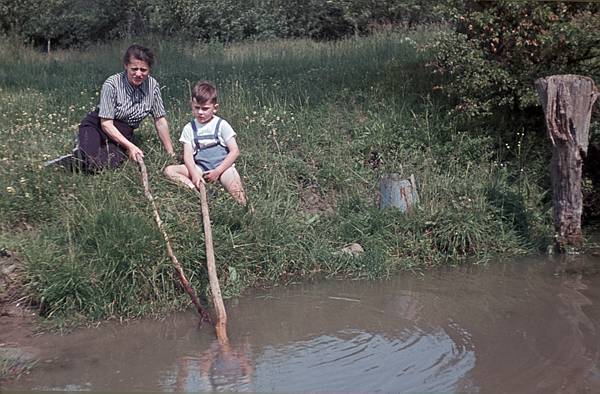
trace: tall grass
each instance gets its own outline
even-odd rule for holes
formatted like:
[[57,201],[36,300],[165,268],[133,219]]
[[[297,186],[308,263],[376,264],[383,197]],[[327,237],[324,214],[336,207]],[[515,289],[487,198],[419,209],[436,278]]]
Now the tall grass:
[[[248,43],[229,46],[153,41],[159,61],[152,74],[161,82],[175,144],[183,126],[191,118],[188,101],[190,85],[200,79],[212,79],[220,88],[221,114],[236,128],[242,155],[237,163],[253,209],[242,209],[218,186],[212,185],[210,203],[215,253],[224,294],[229,298],[256,284],[282,282],[311,275],[373,277],[468,260],[479,263],[496,254],[530,252],[542,245],[549,231],[547,207],[540,202],[544,190],[530,180],[527,173],[503,163],[492,150],[493,143],[475,130],[460,130],[435,95],[435,81],[425,67],[429,55],[420,49],[428,38],[427,32],[383,32],[369,37],[322,44],[304,40]],[[1,239],[12,239],[26,258],[28,290],[44,315],[59,320],[121,318],[160,313],[187,305],[186,296],[178,286],[133,163],[91,177],[42,167],[43,160],[70,150],[78,121],[96,104],[102,79],[120,69],[120,53],[127,43],[119,42],[83,51],[42,55],[29,49],[0,46],[1,158],[0,217]],[[177,255],[195,288],[205,294],[207,282],[199,201],[191,191],[167,181],[161,171],[169,163],[148,120],[139,130],[150,174],[151,187]],[[421,201],[411,216],[377,207],[378,179],[387,171],[416,176]],[[366,251],[357,257],[336,253],[348,243],[359,243]]]

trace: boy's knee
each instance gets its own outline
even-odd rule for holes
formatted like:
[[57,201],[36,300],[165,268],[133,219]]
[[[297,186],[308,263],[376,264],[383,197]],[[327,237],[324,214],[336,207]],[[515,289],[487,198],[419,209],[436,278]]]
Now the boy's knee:
[[226,188],[230,195],[233,196],[236,201],[242,205],[246,205],[246,199],[245,192],[241,183],[239,182],[234,182],[231,184],[227,186],[230,186]]
[[175,177],[175,167],[174,165],[170,165],[165,168],[164,168],[163,172],[167,177],[172,178],[174,175]]
[[244,192],[242,190],[238,195],[236,199],[237,202],[243,206],[246,206],[247,204],[247,200]]

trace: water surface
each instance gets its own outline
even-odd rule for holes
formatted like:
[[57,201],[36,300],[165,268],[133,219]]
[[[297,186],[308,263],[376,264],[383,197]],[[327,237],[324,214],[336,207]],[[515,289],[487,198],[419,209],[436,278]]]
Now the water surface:
[[[227,301],[229,348],[219,346],[210,327],[198,328],[198,317],[192,312],[173,315],[162,321],[139,321],[125,325],[104,324],[97,328],[81,330],[66,336],[47,335],[36,339],[42,348],[41,361],[32,373],[2,388],[13,390],[172,391],[351,392],[545,392],[600,392],[600,275],[560,274],[560,262],[541,257],[479,266],[451,268],[419,275],[402,274],[388,280],[376,281],[327,280],[270,289],[254,290],[237,299]],[[575,257],[597,266],[596,257]]]

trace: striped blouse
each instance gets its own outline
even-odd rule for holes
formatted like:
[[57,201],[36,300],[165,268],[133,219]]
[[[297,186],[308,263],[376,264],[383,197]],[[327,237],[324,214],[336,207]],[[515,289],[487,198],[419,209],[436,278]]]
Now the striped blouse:
[[138,127],[144,118],[151,114],[155,119],[165,116],[166,113],[160,91],[160,87],[158,83],[154,78],[150,76],[137,88],[132,86],[127,79],[126,71],[110,76],[104,83],[101,90],[99,109],[99,118],[120,120],[125,122],[134,128]]

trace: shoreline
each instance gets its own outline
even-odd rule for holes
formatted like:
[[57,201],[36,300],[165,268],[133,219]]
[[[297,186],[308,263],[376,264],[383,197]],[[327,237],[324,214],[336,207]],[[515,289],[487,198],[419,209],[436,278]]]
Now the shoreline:
[[37,319],[37,313],[26,305],[26,296],[20,282],[20,274],[22,270],[22,261],[12,252],[2,248],[0,258],[0,383],[17,378],[22,374],[27,372],[37,360],[40,352],[39,348],[36,344],[35,338],[41,331]]

